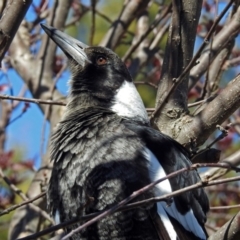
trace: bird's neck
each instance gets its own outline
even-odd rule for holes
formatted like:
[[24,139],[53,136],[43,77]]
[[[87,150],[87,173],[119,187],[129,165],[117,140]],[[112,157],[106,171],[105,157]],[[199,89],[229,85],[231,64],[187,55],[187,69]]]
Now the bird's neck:
[[65,111],[62,117],[62,121],[60,122],[69,121],[75,123],[80,121],[86,121],[86,119],[90,118],[94,118],[98,116],[100,117],[103,115],[109,115],[107,114],[113,115],[114,113],[113,111],[109,110],[109,108],[102,106],[100,106],[96,99],[93,98],[90,94],[86,93],[79,94],[77,95],[70,93],[70,94],[67,99],[68,101]]
[[72,93],[68,96],[67,111],[71,111],[72,112],[77,111],[77,112],[82,110],[80,109],[93,108],[104,108],[108,109],[108,105],[111,103],[105,102],[101,102],[96,98],[87,92],[83,92],[80,94],[76,94]]
[[82,91],[81,93],[77,93],[71,92],[68,98],[68,102],[66,111],[64,116],[74,113],[80,113],[86,109],[89,109],[89,111],[110,113],[111,114],[115,113],[119,118],[127,119],[132,120],[138,122],[142,122],[147,125],[149,122],[145,108],[139,95],[134,87],[134,91],[127,94],[121,94],[120,90],[113,100],[100,99],[90,93],[86,91],[86,92]]

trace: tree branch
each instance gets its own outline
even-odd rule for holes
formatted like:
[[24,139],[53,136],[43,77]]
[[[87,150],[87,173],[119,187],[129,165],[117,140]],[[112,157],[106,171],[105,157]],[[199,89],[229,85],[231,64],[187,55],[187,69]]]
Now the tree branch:
[[[224,28],[214,37],[210,50],[210,46],[207,47],[202,54],[198,61],[198,64],[192,68],[190,72],[189,81],[189,88],[192,88],[195,84],[205,72],[212,61],[225,46],[237,36],[235,35],[239,32],[240,26],[240,20],[239,22],[240,14],[240,6],[239,6],[236,13],[233,16],[230,22],[224,26]],[[216,19],[214,23],[215,23],[221,19],[220,17],[224,15],[234,1],[235,0],[231,0],[225,8],[221,15]],[[209,41],[204,41],[206,46],[207,42]]]
[[1,95],[0,93],[0,99],[8,99],[18,101],[28,102],[31,103],[42,104],[53,105],[66,106],[66,103],[61,101],[47,100],[38,99],[30,98],[18,97],[6,95]]
[[187,117],[181,120],[187,123],[181,127],[183,127],[177,139],[183,144],[188,147],[191,141],[189,140],[196,141],[197,145],[201,145],[206,141],[210,134],[211,134],[216,130],[216,126],[221,124],[235,111],[239,108],[240,104],[240,75],[239,75],[229,83],[222,91],[219,95],[206,105],[206,106],[202,111],[192,118],[193,117]]
[[[181,75],[182,71],[189,63],[192,58],[194,42],[195,42],[196,30],[201,11],[202,1],[190,1],[185,0],[181,1],[173,1],[173,8],[172,19],[169,30],[168,40],[165,53],[161,78],[159,84],[156,102],[156,109],[151,119],[151,124],[166,134],[173,136],[170,130],[173,128],[169,125],[178,118],[182,114],[188,112],[187,107],[188,77],[187,73],[183,76],[181,80],[171,93],[167,101],[166,97],[171,88],[174,84],[173,80],[177,78]],[[160,106],[162,111],[159,110]]]
[[[201,174],[200,175],[203,180],[207,178],[209,180],[214,180],[219,178],[223,176],[229,172],[229,170],[228,169],[220,168],[212,168]],[[240,150],[237,151],[220,162],[226,162],[233,166],[237,166],[240,165]]]
[[7,5],[1,17],[0,22],[0,62],[3,60],[4,56],[8,49],[26,13],[28,9],[32,2],[32,0],[17,1],[11,0],[12,1],[7,1]]
[[222,227],[216,232],[207,239],[209,240],[239,240],[240,238],[240,223],[239,225],[240,217],[240,211],[239,213],[226,223],[225,223],[223,227]]
[[114,49],[117,45],[121,39],[122,36],[127,29],[130,24],[137,16],[140,13],[146,9],[148,4],[149,4],[149,0],[133,0],[131,1],[127,1],[124,5],[122,10],[118,18],[112,25],[103,39],[99,45],[102,46],[107,47],[111,49]]
[[22,202],[19,204],[13,205],[10,207],[0,212],[0,216],[7,214],[17,209],[17,208],[21,208],[19,207],[26,205],[35,201],[40,198],[45,196],[46,192],[44,192],[35,197],[31,199],[26,200]]

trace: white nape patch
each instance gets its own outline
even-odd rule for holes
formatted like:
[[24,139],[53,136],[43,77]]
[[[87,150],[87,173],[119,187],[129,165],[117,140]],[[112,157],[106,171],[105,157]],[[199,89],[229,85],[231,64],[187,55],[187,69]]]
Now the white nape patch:
[[130,82],[125,80],[122,85],[119,89],[115,96],[114,103],[112,107],[111,106],[111,110],[115,112],[120,116],[130,118],[139,118],[145,122],[148,122],[148,116],[145,108],[141,98],[133,82]]
[[60,215],[59,210],[56,210],[54,217],[54,220],[56,225],[59,224],[60,224]]
[[[165,202],[158,202],[157,204],[158,212],[170,236],[171,240],[176,240],[177,235],[167,215],[168,213],[172,217],[176,219],[187,231],[191,232],[198,237],[202,239],[206,239],[206,236],[202,228],[195,217],[192,210],[188,211],[184,216],[177,210],[174,200],[169,207]],[[166,176],[166,174],[163,168],[158,160],[154,154],[147,148],[144,149],[144,154],[149,162],[149,170],[151,181],[155,181],[162,178]],[[155,195],[158,196],[165,194],[171,193],[172,189],[168,179],[161,182],[155,186]]]

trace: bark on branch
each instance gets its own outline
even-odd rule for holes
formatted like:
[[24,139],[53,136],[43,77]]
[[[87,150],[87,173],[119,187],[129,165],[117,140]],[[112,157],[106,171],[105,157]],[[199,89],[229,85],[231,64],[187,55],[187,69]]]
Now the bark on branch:
[[187,110],[188,75],[187,74],[168,99],[168,102],[163,102],[163,100],[171,88],[174,78],[177,78],[188,64],[192,58],[197,26],[200,15],[202,5],[202,1],[188,1],[172,1],[173,7],[172,19],[169,30],[169,35],[164,58],[162,74],[159,85],[156,102],[156,108],[163,104],[161,111],[156,114],[152,122],[152,124],[165,133],[172,136],[170,123],[174,121],[180,117],[180,115],[187,112]]
[[192,88],[203,74],[204,74],[211,63],[223,48],[227,46],[236,36],[240,29],[240,7],[239,5],[236,12],[233,16],[230,22],[215,36],[213,41],[211,45],[206,48],[199,59],[199,64],[192,68],[189,78],[189,88]]
[[240,226],[239,221],[240,223],[240,211],[239,213],[226,223],[216,232],[207,239],[210,240],[239,240],[240,238]]
[[32,2],[32,0],[9,0],[4,11],[0,20],[0,62],[3,60],[4,56],[8,49],[26,13],[28,9]]
[[185,116],[181,119],[182,127],[181,131],[176,139],[189,148],[190,141],[196,141],[197,145],[201,145],[208,139],[209,135],[213,133],[216,129],[216,126],[221,124],[233,113],[239,108],[240,104],[240,75],[239,75],[228,84],[216,98],[206,105],[206,107],[197,115],[193,117],[189,116]]

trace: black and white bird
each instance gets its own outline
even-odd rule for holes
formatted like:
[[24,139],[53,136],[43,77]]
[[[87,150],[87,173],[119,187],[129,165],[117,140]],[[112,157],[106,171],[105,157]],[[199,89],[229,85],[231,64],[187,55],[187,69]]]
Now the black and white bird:
[[[150,127],[148,117],[142,101],[134,85],[131,77],[126,67],[119,57],[109,49],[102,47],[90,47],[58,30],[52,27],[41,25],[48,35],[62,50],[67,56],[71,72],[70,89],[66,110],[51,138],[51,159],[54,163],[47,193],[48,204],[51,214],[55,217],[56,223],[66,221],[78,216],[97,212],[110,208],[136,191],[150,183],[163,177],[167,174],[191,165],[187,151],[178,143],[169,137]],[[175,197],[171,203],[161,202],[150,205],[116,213],[90,226],[83,231],[74,235],[71,239],[108,240],[136,240],[145,239],[149,240],[206,239],[207,235],[204,226],[209,205],[207,197],[203,189],[196,189]],[[199,174],[195,171],[183,173],[174,178],[159,183],[153,190],[145,193],[133,201],[136,201],[162,195],[188,186],[200,181]],[[64,229],[69,232],[77,227],[80,223]]]

